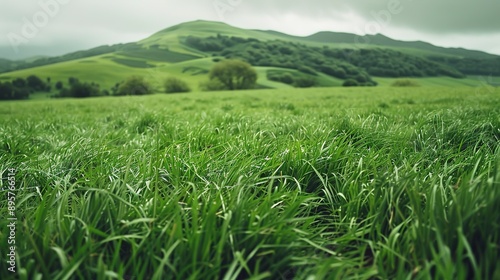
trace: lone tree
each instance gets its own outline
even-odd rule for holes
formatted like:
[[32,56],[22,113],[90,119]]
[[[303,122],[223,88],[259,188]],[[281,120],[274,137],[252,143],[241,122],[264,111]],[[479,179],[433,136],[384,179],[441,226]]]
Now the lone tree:
[[26,78],[27,86],[33,89],[33,90],[42,91],[46,89],[46,86],[42,79],[37,76],[33,75],[31,75]]
[[118,87],[117,91],[117,95],[145,95],[152,92],[152,89],[150,85],[143,77],[137,76],[132,76],[128,78]]
[[237,60],[226,60],[216,64],[211,70],[209,76],[211,80],[217,80],[225,86],[228,90],[249,89],[254,88],[257,80],[257,74],[250,64],[243,61]]

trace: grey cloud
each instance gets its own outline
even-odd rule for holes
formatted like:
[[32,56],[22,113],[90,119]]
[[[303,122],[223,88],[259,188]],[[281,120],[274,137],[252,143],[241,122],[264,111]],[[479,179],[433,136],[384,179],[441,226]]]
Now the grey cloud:
[[437,34],[442,33],[497,33],[500,29],[500,18],[498,14],[500,11],[500,1],[481,1],[459,0],[442,0],[438,1],[424,0],[400,0],[372,1],[365,0],[361,1],[353,1],[352,6],[362,16],[368,19],[374,19],[376,14],[383,14],[387,9],[388,2],[399,2],[401,7],[401,13],[392,16],[392,20],[390,24],[407,27],[415,30]]
[[500,1],[441,0],[382,0],[330,1],[326,0],[304,1],[294,1],[278,0],[270,3],[264,0],[242,1],[242,8],[241,13],[249,12],[254,13],[258,11],[265,13],[281,14],[289,12],[295,12],[306,16],[321,17],[330,16],[334,17],[347,12],[352,12],[362,17],[367,21],[379,21],[386,22],[386,15],[389,10],[388,6],[397,6],[400,13],[390,13],[390,24],[407,27],[416,30],[434,33],[461,33],[465,32],[494,33],[500,31]]
[[[272,28],[282,32],[294,34],[296,29],[316,31],[325,30],[325,21],[331,21],[338,24],[329,24],[327,30],[353,32],[367,26],[371,22],[382,22],[381,33],[398,34],[394,30],[412,30],[420,34],[434,35],[439,34],[461,34],[472,40],[477,34],[498,34],[500,30],[500,17],[496,15],[500,10],[500,1],[488,0],[479,1],[461,0],[358,0],[354,1],[340,0],[312,0],[308,1],[278,0],[271,1],[261,0],[184,0],[180,1],[162,0],[123,0],[119,1],[85,0],[45,0],[29,1],[2,0],[2,6],[0,12],[0,56],[19,57],[24,55],[5,51],[10,44],[7,34],[20,34],[25,18],[32,21],[37,12],[43,11],[39,3],[47,3],[68,2],[68,4],[61,4],[57,13],[49,18],[49,23],[38,31],[23,48],[32,50],[37,46],[41,47],[50,45],[59,53],[69,46],[65,42],[82,42],[81,44],[73,43],[71,50],[75,46],[93,46],[139,40],[159,30],[181,22],[199,19],[225,21],[231,24],[248,28],[265,28],[265,24],[272,21]],[[401,13],[390,13],[390,20],[386,19],[388,3],[400,2]],[[284,19],[289,15],[294,15],[297,20],[296,24]],[[303,22],[309,25],[306,29]],[[425,36],[417,39],[425,40]],[[351,25],[351,30],[345,27]]]

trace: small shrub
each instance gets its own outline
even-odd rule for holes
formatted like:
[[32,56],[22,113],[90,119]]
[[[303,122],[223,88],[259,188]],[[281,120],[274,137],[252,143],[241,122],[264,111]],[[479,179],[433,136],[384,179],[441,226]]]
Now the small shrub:
[[272,81],[280,82],[291,85],[292,84],[296,81],[295,80],[293,76],[289,73],[268,73],[267,78]]
[[83,98],[101,96],[102,94],[100,90],[100,86],[98,84],[94,83],[81,82],[76,80],[67,88],[61,87],[59,90],[59,94],[52,95],[53,98],[64,98],[66,97]]
[[63,87],[63,83],[60,81],[58,81],[55,86],[55,87],[57,90],[61,90]]
[[399,79],[401,80],[397,80],[392,83],[391,86],[396,87],[417,87],[421,85],[417,82],[413,80],[407,79]]
[[303,73],[312,75],[316,76],[317,74],[315,70],[310,67],[306,66],[300,65],[297,68],[297,70]]
[[306,88],[313,87],[315,86],[317,82],[315,78],[309,77],[302,77],[295,79],[294,86],[300,88]]
[[89,97],[95,94],[96,90],[93,86],[87,83],[78,83],[80,82],[73,84],[70,90],[71,94],[72,97],[81,98]]
[[164,84],[165,92],[168,93],[177,93],[190,92],[191,90],[187,83],[184,81],[178,78],[174,77],[170,77],[165,80]]
[[289,73],[286,73],[281,76],[281,81],[284,83],[289,84],[293,84],[295,81],[293,76]]
[[55,94],[50,97],[54,98],[61,98],[72,97],[70,89],[64,88],[62,88],[59,92],[58,94]]
[[69,77],[68,80],[68,84],[71,85],[72,85],[78,82],[79,80],[77,78],[73,77]]
[[215,79],[214,80],[204,81],[206,82],[201,82],[199,85],[200,90],[205,91],[212,91],[227,90],[227,87],[219,81]]
[[366,76],[361,74],[357,74],[359,75],[356,75],[355,79],[358,83],[363,84],[368,82],[369,81],[369,77]]
[[345,87],[352,87],[359,86],[359,84],[356,80],[352,79],[349,79],[345,81],[342,86]]
[[152,89],[150,85],[143,77],[135,76],[130,76],[126,81],[121,84],[120,85],[117,91],[117,95],[144,95],[152,92]]

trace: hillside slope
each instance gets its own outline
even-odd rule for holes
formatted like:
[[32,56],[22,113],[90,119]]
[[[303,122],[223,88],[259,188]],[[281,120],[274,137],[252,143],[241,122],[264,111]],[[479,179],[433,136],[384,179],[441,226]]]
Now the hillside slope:
[[430,56],[435,55],[442,55],[452,57],[484,59],[494,59],[499,57],[495,55],[480,51],[463,49],[464,48],[448,48],[436,46],[426,42],[420,41],[401,41],[392,39],[381,34],[360,36],[354,34],[324,31],[302,38],[308,41],[325,43],[330,44],[353,44],[358,46],[356,47],[372,47],[376,46],[381,47],[387,47],[397,49],[403,52],[412,52],[412,50],[416,51],[421,54]]

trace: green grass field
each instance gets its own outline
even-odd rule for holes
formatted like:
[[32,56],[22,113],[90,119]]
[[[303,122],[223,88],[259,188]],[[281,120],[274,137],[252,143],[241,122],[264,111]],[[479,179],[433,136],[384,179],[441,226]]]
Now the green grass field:
[[[6,261],[0,263],[0,279],[388,279],[500,279],[500,89],[451,88],[426,86],[414,88],[329,88],[265,90],[99,98],[91,99],[32,100],[21,102],[2,102],[0,109],[0,165],[3,198],[0,202],[0,241],[3,258],[9,253],[8,198],[15,196],[16,233],[16,274],[9,273]],[[8,191],[10,167],[15,169],[15,192]]]

